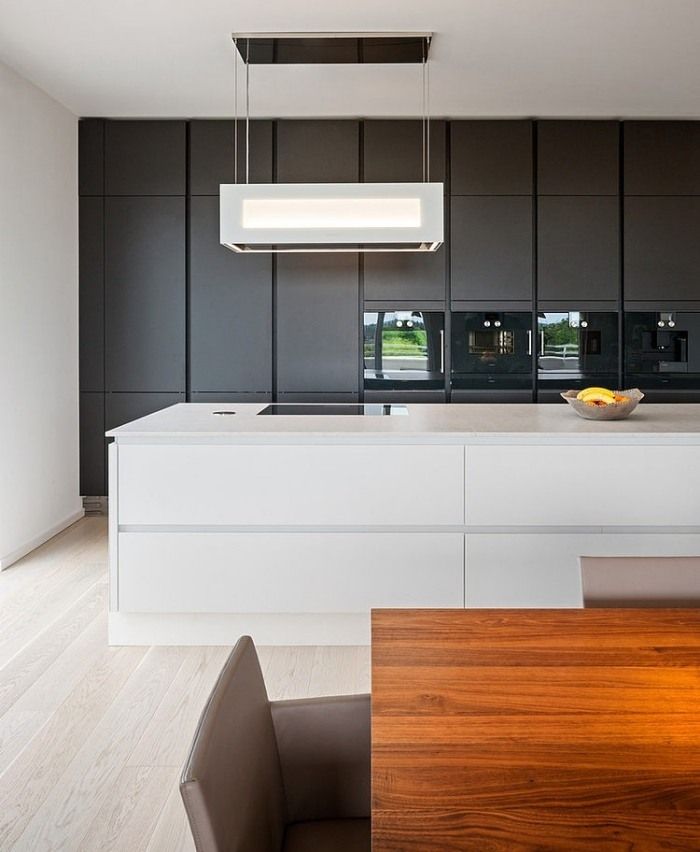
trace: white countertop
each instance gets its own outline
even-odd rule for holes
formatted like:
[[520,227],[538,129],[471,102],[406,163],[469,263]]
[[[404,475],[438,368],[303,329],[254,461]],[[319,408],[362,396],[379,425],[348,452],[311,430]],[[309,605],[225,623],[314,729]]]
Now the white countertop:
[[[123,443],[485,443],[679,443],[700,444],[700,404],[641,404],[628,419],[619,421],[588,421],[579,417],[565,404],[407,404],[408,414],[393,416],[255,416],[267,404],[235,403],[180,403],[109,431],[105,434]],[[220,410],[235,411],[235,415],[223,416],[212,413]]]

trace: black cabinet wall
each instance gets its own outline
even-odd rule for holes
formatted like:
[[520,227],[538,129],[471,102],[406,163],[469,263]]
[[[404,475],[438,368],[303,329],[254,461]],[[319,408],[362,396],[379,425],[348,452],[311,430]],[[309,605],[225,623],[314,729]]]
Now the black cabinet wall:
[[[446,296],[446,269],[448,249],[445,244],[434,253],[368,253],[363,260],[364,302],[384,302],[399,301],[444,304]],[[423,129],[421,120],[374,120],[363,122],[363,178],[365,182],[419,182],[423,180]],[[444,183],[446,179],[446,122],[433,120],[430,124],[430,180]]]
[[283,254],[277,258],[277,390],[279,394],[346,393],[356,397],[359,393],[359,311],[358,256],[351,253],[319,253],[310,255],[298,254]]
[[277,122],[277,149],[276,178],[278,183],[338,183],[359,181],[360,172],[360,125],[359,121],[337,120],[283,120]]
[[629,195],[700,195],[700,121],[626,121],[624,125],[624,181],[625,193]]
[[[629,308],[691,309],[700,304],[698,232],[700,228],[700,122],[528,121],[515,120],[431,121],[431,179],[446,183],[446,242],[436,254],[410,254],[237,256],[220,247],[218,239],[218,184],[234,180],[234,129],[232,121],[123,121],[94,118],[79,124],[80,270],[81,490],[86,494],[106,493],[104,430],[181,399],[225,404],[251,400],[354,400],[362,397],[360,317],[364,308],[504,310],[507,305],[534,312],[536,308],[577,310],[596,303],[615,310],[622,292]],[[250,177],[251,182],[382,182],[422,180],[422,126],[418,120],[286,120],[251,122]],[[245,180],[244,124],[238,126],[238,180]],[[624,282],[619,265],[620,231],[624,232]],[[450,347],[446,346],[446,371],[450,371]]]
[[[234,157],[235,145],[234,122],[219,120],[196,120],[189,123],[189,190],[192,195],[209,195],[218,197],[220,183],[234,183]],[[247,171],[250,183],[268,183],[272,181],[273,161],[273,123],[269,121],[250,121],[250,154],[246,157],[246,131],[245,122],[239,120],[237,130],[238,182],[246,182]]]
[[185,198],[156,196],[152,197],[106,197],[105,202],[105,378],[107,391],[185,392]]
[[660,307],[679,307],[687,301],[700,302],[700,242],[697,237],[700,232],[700,196],[639,196],[625,198],[624,218],[625,302],[647,302]]
[[619,295],[619,199],[615,196],[570,196],[542,196],[538,199],[537,240],[537,282],[538,302],[576,303],[578,308],[586,307],[586,303],[606,301],[616,306]]
[[530,303],[532,299],[532,235],[532,199],[528,196],[453,196],[451,200],[451,302],[511,302]]
[[189,354],[190,390],[198,392],[231,392],[236,391],[272,393],[272,254],[235,254],[219,244],[219,196],[193,196],[190,201],[190,227]]
[[537,191],[539,195],[588,196],[619,195],[619,123],[612,121],[545,120],[537,122]]
[[494,120],[479,120],[475,121],[453,121],[450,125],[450,151],[451,195],[531,195],[533,190],[533,168],[532,125],[531,121]]

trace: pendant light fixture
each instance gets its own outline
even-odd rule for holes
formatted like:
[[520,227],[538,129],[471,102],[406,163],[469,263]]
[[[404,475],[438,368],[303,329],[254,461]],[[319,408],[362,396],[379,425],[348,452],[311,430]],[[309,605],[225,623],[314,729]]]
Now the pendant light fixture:
[[[430,132],[428,55],[432,33],[314,33],[285,34],[235,33],[231,36],[245,66],[245,182],[238,182],[238,147],[237,69],[235,75],[234,118],[234,183],[220,185],[220,240],[222,245],[236,252],[386,252],[397,251],[424,252],[437,250],[444,240],[443,205],[443,183],[430,182]],[[422,182],[398,183],[345,183],[249,184],[250,64],[329,64],[349,63],[413,63],[422,65]]]

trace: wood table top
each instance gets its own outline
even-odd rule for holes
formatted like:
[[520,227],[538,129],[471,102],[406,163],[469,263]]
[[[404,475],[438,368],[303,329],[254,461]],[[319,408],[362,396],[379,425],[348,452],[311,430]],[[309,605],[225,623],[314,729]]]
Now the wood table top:
[[595,852],[641,850],[700,850],[700,609],[464,610],[374,610],[372,616],[372,852],[410,852],[557,850]]

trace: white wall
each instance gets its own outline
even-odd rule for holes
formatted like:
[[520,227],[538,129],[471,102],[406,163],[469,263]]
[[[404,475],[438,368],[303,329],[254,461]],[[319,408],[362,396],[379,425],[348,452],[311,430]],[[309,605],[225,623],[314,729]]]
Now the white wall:
[[0,62],[0,568],[7,565],[80,515],[78,472],[78,370],[77,197],[77,118],[60,104]]

